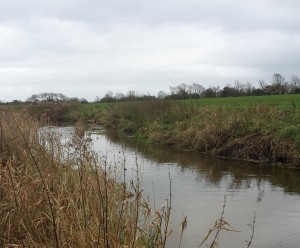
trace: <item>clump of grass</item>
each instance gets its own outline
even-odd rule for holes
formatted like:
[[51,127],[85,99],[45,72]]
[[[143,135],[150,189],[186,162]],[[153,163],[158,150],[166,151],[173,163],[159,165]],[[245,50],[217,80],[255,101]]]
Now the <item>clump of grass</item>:
[[127,172],[123,164],[124,171],[115,172],[106,161],[101,159],[91,150],[91,138],[86,136],[81,125],[77,125],[74,136],[64,148],[60,141],[60,137],[52,133],[42,134],[38,128],[38,124],[26,115],[21,113],[12,113],[8,111],[0,111],[0,179],[0,246],[31,247],[164,247],[169,230],[170,202],[163,208],[156,210],[152,210],[142,196],[139,184],[132,183],[128,185],[124,174],[123,181],[119,181],[119,176],[114,175]]

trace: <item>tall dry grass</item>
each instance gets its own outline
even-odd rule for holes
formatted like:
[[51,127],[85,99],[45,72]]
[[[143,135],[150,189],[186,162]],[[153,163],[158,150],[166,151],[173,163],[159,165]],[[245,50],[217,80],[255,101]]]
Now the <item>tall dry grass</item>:
[[[147,202],[142,197],[142,189],[138,183],[126,183],[126,164],[122,165],[120,171],[114,171],[112,167],[94,153],[91,148],[91,139],[85,135],[81,125],[77,126],[74,135],[66,147],[61,143],[58,135],[51,133],[40,133],[38,124],[28,116],[24,114],[1,110],[0,115],[0,247],[164,247],[169,233],[168,225],[171,208],[171,200],[161,209],[153,210]],[[121,174],[123,181],[119,180]]]

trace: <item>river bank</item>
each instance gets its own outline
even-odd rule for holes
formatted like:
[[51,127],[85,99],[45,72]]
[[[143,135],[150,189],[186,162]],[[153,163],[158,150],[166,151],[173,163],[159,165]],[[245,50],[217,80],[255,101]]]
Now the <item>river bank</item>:
[[48,123],[62,123],[83,121],[91,125],[98,124],[130,134],[147,142],[169,146],[179,149],[187,149],[222,157],[246,160],[283,166],[300,167],[300,111],[299,102],[295,100],[295,95],[287,96],[248,97],[215,99],[179,101],[163,101],[163,100],[116,103],[106,104],[88,104],[65,106],[54,105],[46,107],[38,106],[32,106],[27,109],[32,115],[39,118]]
[[243,106],[206,106],[190,103],[163,101],[147,102],[133,102],[113,104],[95,114],[91,119],[96,123],[100,123],[110,128],[117,129],[152,143],[170,146],[175,148],[193,150],[202,153],[212,154],[218,156],[278,165],[300,167],[300,117],[298,107],[293,105],[281,106],[262,104],[258,104]]

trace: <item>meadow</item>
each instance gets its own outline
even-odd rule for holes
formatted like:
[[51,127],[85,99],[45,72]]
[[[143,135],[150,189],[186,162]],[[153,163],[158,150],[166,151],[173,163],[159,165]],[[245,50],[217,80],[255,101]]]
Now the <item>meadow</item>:
[[183,100],[182,99],[183,102],[201,104],[199,105],[214,106],[227,105],[232,106],[241,105],[245,106],[252,105],[263,104],[275,106],[286,106],[295,105],[299,106],[300,104],[300,95],[298,94],[287,94],[285,95],[275,95],[253,96],[231,97],[209,98],[197,99]]

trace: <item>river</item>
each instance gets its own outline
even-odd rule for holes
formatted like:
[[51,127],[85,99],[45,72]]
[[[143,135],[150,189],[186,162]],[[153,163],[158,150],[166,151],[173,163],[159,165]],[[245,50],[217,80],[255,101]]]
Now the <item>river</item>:
[[[171,227],[173,231],[168,240],[167,247],[178,247],[179,239],[179,227],[184,215],[187,215],[187,227],[184,233],[181,247],[187,248],[198,247],[201,242],[215,222],[221,216],[223,203],[226,195],[224,218],[234,228],[235,232],[221,231],[219,242],[219,247],[229,248],[236,247],[247,247],[246,240],[249,240],[252,233],[250,226],[253,220],[254,212],[256,213],[254,236],[250,247],[263,248],[275,248],[284,247],[295,248],[300,246],[300,171],[278,168],[241,161],[217,158],[199,154],[189,151],[180,151],[161,146],[139,143],[134,138],[121,135],[117,132],[109,131],[100,127],[96,130],[89,132],[93,140],[93,146],[99,156],[106,157],[109,164],[117,166],[125,159],[128,179],[134,179],[137,164],[141,170],[142,178],[143,195],[158,206],[163,205],[169,194],[169,172],[171,179],[172,203]],[[62,139],[68,140],[73,131],[73,127],[55,129],[62,134]]]

